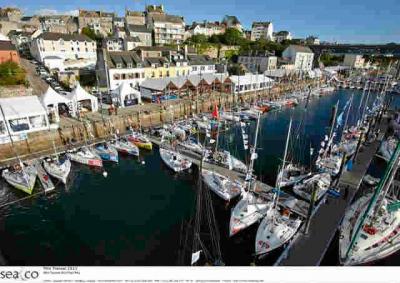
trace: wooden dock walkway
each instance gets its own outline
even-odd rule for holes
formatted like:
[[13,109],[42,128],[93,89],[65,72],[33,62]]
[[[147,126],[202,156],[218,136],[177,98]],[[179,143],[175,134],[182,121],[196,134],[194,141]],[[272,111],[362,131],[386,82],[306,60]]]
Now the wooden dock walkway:
[[362,146],[351,171],[344,171],[339,180],[338,187],[340,190],[341,197],[337,198],[328,197],[326,203],[321,205],[317,212],[311,217],[308,233],[304,234],[302,227],[297,235],[288,245],[274,265],[291,266],[316,266],[320,264],[345,214],[346,208],[351,204],[364,176],[365,175],[385,133],[387,128],[387,124],[385,120],[380,126],[380,135],[377,140],[366,146]]

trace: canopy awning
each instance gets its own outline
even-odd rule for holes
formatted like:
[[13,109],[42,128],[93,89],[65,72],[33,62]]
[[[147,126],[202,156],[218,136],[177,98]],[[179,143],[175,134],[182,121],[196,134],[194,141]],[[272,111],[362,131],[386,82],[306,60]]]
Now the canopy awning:
[[53,88],[49,86],[49,87],[45,93],[40,97],[40,99],[43,105],[46,107],[50,105],[55,105],[61,103],[63,103],[68,104],[70,101],[70,99],[66,96],[60,94],[56,92]]
[[[7,120],[8,119],[13,119],[26,117],[30,116],[47,115],[46,110],[40,102],[39,98],[36,96],[22,96],[20,97],[0,98],[0,105]],[[1,120],[3,120],[3,115],[0,115]]]

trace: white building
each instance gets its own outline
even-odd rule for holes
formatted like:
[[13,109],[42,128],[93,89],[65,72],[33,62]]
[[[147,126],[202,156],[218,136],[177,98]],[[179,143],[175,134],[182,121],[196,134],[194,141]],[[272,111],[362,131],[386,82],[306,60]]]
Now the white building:
[[0,143],[6,143],[10,142],[7,128],[15,140],[26,139],[26,134],[37,131],[48,130],[49,126],[46,110],[40,102],[39,98],[36,96],[19,96],[21,97],[0,98],[0,107],[2,108],[2,112],[0,115]]
[[108,51],[123,51],[124,49],[124,42],[123,38],[115,37],[107,37],[103,39],[102,43],[102,47],[106,49]]
[[263,74],[251,74],[249,73],[241,76],[231,76],[229,77],[233,85],[233,89],[234,93],[244,93],[254,91],[258,91],[268,89],[272,87],[275,81],[268,77]]
[[30,48],[30,51],[33,57],[37,59],[38,61],[43,62],[45,57],[52,56],[63,58],[65,60],[74,60],[85,59],[88,65],[95,65],[97,59],[96,48],[96,43],[85,35],[79,34],[65,34],[44,32],[32,41]]
[[277,57],[272,55],[267,52],[263,53],[259,53],[239,55],[238,59],[238,63],[239,63],[245,66],[250,72],[255,73],[263,73],[266,71],[271,70],[275,70],[277,67]]
[[279,43],[280,43],[286,40],[292,40],[292,36],[290,32],[288,31],[281,31],[277,32],[273,34],[274,40],[275,41]]
[[215,63],[209,56],[205,55],[187,55],[187,57],[188,63],[190,67],[190,73],[191,75],[198,74],[212,73],[216,73]]
[[312,69],[314,57],[314,54],[309,47],[305,46],[297,45],[290,45],[283,51],[282,56],[283,58],[288,60],[290,63],[294,65],[294,69],[299,70],[303,70],[303,71]]
[[105,64],[106,63],[105,69],[107,72],[109,87],[110,90],[114,90],[118,88],[123,82],[127,83],[131,88],[137,88],[145,78],[145,69],[144,63],[138,55],[133,51],[121,51],[117,52],[106,52]]
[[150,13],[148,16],[148,27],[154,30],[154,40],[155,44],[181,44],[184,40],[185,29],[185,25],[183,17],[173,15],[169,15],[162,13]]
[[254,41],[261,39],[269,40],[273,40],[273,26],[272,22],[253,22],[251,32],[251,40]]
[[127,33],[132,37],[136,37],[139,38],[140,41],[139,46],[152,46],[152,30],[150,29],[145,25],[128,25],[127,29]]
[[364,66],[365,60],[362,55],[358,54],[345,54],[344,58],[343,65],[352,68],[356,68],[356,69],[365,67]]
[[225,32],[225,26],[220,24],[219,22],[206,22],[206,21],[203,23],[199,23],[193,22],[193,24],[189,27],[188,31],[190,35],[191,36],[200,34],[204,35],[208,37],[215,35],[221,34]]

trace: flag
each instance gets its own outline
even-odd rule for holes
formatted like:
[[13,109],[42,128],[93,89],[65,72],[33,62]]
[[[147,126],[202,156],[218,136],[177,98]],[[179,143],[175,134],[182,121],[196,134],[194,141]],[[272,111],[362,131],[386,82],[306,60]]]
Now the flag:
[[215,103],[215,105],[214,109],[212,113],[212,117],[216,119],[219,119],[218,107]]
[[203,251],[201,250],[198,251],[194,253],[192,253],[191,265],[192,265],[197,262],[200,258],[200,253]]

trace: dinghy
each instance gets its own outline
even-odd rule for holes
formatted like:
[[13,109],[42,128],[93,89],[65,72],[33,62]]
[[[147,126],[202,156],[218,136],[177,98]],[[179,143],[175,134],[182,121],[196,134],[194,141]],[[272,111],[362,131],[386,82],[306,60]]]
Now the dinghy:
[[294,185],[293,189],[294,193],[303,198],[309,201],[311,201],[311,197],[314,186],[317,186],[316,193],[317,191],[315,202],[319,201],[328,190],[330,187],[331,182],[331,178],[330,174],[326,173],[322,173],[320,174],[316,174],[312,176],[309,178],[303,180],[299,183],[295,185]]
[[69,159],[68,158],[62,159],[58,159],[58,158],[53,160],[49,159],[43,160],[43,167],[49,175],[59,180],[63,183],[66,184],[70,171],[71,167],[71,163]]
[[19,190],[23,191],[28,194],[32,194],[36,180],[37,176],[37,171],[33,165],[25,166],[21,163],[15,166],[10,170],[5,168],[2,172],[2,176],[6,181],[8,183],[15,188]]
[[102,143],[104,144],[99,144],[94,146],[94,151],[100,156],[102,160],[107,161],[117,162],[117,164],[119,160],[118,157],[118,153],[116,149],[108,143]]
[[240,182],[235,180],[231,181],[229,178],[215,172],[203,169],[202,174],[203,179],[207,186],[215,193],[224,200],[229,201],[234,198],[238,196],[244,188]]
[[87,147],[84,147],[79,150],[74,152],[71,152],[67,153],[67,157],[72,161],[86,165],[97,167],[102,167],[103,165],[101,157],[93,150]]
[[182,155],[174,151],[162,148],[159,149],[161,158],[167,166],[175,172],[180,172],[188,169],[191,167],[192,163],[188,160],[182,157]]

